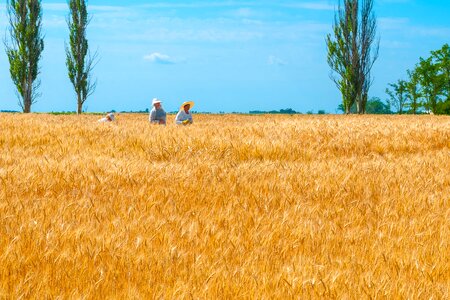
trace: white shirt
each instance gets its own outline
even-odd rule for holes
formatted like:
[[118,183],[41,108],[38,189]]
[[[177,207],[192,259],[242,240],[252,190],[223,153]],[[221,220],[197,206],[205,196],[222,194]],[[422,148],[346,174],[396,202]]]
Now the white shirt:
[[112,122],[112,121],[105,117],[103,118],[98,120],[99,123],[108,122]]
[[184,110],[180,110],[176,116],[175,121],[175,123],[180,125],[183,124],[183,121],[188,120],[190,121],[188,123],[192,124],[193,122],[192,113],[187,114]]
[[150,113],[149,118],[149,120],[151,123],[155,123],[160,124],[161,119],[162,120],[164,125],[165,123],[166,125],[166,113],[162,107],[160,109],[156,109],[154,106]]

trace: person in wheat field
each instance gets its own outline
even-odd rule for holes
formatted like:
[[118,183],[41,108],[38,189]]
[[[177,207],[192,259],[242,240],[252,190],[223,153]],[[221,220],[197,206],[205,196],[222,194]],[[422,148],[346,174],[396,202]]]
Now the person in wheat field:
[[106,116],[98,120],[98,122],[102,123],[107,122],[111,122],[115,121],[115,117],[113,113],[108,113]]
[[159,99],[155,98],[154,98],[152,102],[152,106],[153,106],[152,110],[150,111],[149,120],[151,124],[167,125],[166,124],[166,113],[162,107],[162,103]]
[[176,124],[181,125],[188,125],[193,123],[193,119],[192,114],[190,111],[190,109],[194,106],[194,102],[192,101],[187,101],[182,104],[178,113],[176,116],[175,121]]

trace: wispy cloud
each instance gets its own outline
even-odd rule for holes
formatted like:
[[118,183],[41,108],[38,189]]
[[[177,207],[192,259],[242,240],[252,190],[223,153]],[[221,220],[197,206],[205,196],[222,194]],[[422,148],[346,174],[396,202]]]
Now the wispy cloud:
[[[126,9],[126,7],[122,6],[115,6],[109,5],[111,6],[103,5],[88,5],[88,12],[113,12],[122,11]],[[43,2],[42,7],[44,11],[61,12],[68,12],[69,8],[68,4],[64,2],[59,2],[61,3],[44,3]]]
[[316,1],[316,2],[293,3],[289,4],[285,4],[284,6],[292,8],[302,9],[313,10],[324,10],[328,11],[336,9],[335,8],[335,6],[325,2]]
[[[175,42],[186,41],[221,43],[260,41],[270,37],[283,42],[308,38],[329,31],[329,24],[320,24],[320,29],[306,20],[280,21],[287,8],[300,9],[329,9],[325,1],[300,3],[291,0],[276,2],[270,2],[269,9],[266,1],[228,1],[197,1],[155,2],[146,4],[94,5],[89,5],[88,10],[92,19],[89,29],[94,34],[93,39],[102,40],[112,40],[144,42],[153,41]],[[62,1],[57,3],[43,3],[44,9],[50,13],[44,15],[44,25],[48,28],[65,28],[68,11],[67,3]],[[200,7],[219,8],[210,17],[205,18],[194,15],[187,17],[182,14],[178,14],[178,9],[189,8],[202,8]],[[158,8],[174,9],[165,14],[161,13]],[[281,8],[275,13],[272,9]]]
[[[167,2],[157,2],[139,5],[140,8],[161,8],[161,9],[165,8],[169,9],[184,8],[205,8],[226,7],[232,7],[238,5],[238,2],[228,1],[217,2],[211,1],[202,1],[204,2],[197,1],[193,1],[187,2],[183,2],[173,3]],[[255,2],[244,2],[246,3],[239,2],[239,5],[251,5]]]
[[409,19],[407,18],[379,18],[378,21],[380,29],[384,30],[388,30],[403,29],[408,27],[409,25]]
[[419,35],[426,37],[437,37],[447,39],[450,35],[450,27],[414,27],[411,32],[415,32]]
[[286,65],[286,62],[280,58],[273,55],[269,56],[268,60],[268,64],[271,65],[283,66]]
[[444,38],[450,36],[450,27],[440,27],[432,26],[416,25],[411,22],[408,18],[379,18],[379,27],[382,32],[390,33],[394,31],[399,32],[404,36],[408,34],[412,36],[424,36],[431,37],[429,36]]
[[397,50],[402,49],[406,49],[410,47],[411,47],[410,43],[403,41],[388,39],[383,39],[381,40],[380,41],[381,47],[384,49],[395,49]]
[[[139,5],[139,7],[144,8],[178,9],[189,8],[221,8],[246,6],[247,7],[259,7],[267,5],[267,2],[263,1],[195,1],[189,1],[183,2],[173,3],[163,2],[158,2],[146,4]],[[286,7],[302,9],[321,10],[333,10],[334,6],[328,3],[330,1],[311,1],[302,3],[298,3],[298,1],[283,1],[281,2],[270,2],[270,5],[281,7]],[[406,0],[396,0],[399,1],[408,1]]]
[[247,18],[254,17],[256,14],[256,12],[250,8],[240,8],[230,13],[230,15],[241,18]]
[[387,4],[405,3],[409,3],[413,1],[411,0],[379,0],[380,3]]
[[166,64],[164,65],[172,64],[176,64],[177,62],[176,60],[169,56],[165,54],[162,54],[158,52],[155,52],[148,55],[144,56],[144,59],[153,63],[160,64]]
[[[43,23],[45,27],[58,28],[62,26],[66,25],[66,19],[69,14],[69,7],[67,3],[62,2],[58,3],[43,3],[42,6],[44,12],[43,17]],[[92,5],[88,5],[88,13],[90,17],[94,17],[94,20],[98,18],[104,21],[104,17],[111,19],[112,18],[118,18],[116,19],[127,17],[129,16],[132,10],[126,7],[122,6],[112,6]],[[110,25],[106,25],[103,27],[107,27]]]

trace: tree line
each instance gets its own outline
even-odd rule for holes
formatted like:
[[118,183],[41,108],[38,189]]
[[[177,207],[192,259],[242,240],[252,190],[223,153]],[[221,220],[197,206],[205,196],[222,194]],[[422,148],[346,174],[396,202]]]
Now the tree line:
[[[10,66],[10,74],[13,82],[16,87],[20,105],[24,113],[29,113],[39,94],[38,90],[40,83],[38,76],[40,72],[39,62],[44,48],[44,40],[42,32],[42,7],[41,0],[7,0],[7,11],[9,19],[9,37],[5,39],[5,47]],[[68,75],[77,96],[77,112],[82,114],[82,108],[87,99],[95,90],[96,82],[92,80],[91,75],[98,54],[91,55],[89,49],[85,31],[90,20],[86,8],[87,0],[68,0],[69,13],[67,23],[69,30],[69,44],[65,45],[66,59],[66,64],[68,71]]]
[[396,110],[399,114],[406,113],[416,114],[424,111],[429,113],[438,114],[450,114],[450,47],[446,43],[441,49],[431,52],[429,58],[420,58],[419,61],[412,70],[407,70],[407,80],[400,79],[394,83],[390,83],[386,91],[389,96],[389,102]]
[[368,108],[372,111],[388,113],[393,108],[398,114],[407,113],[415,114],[419,113],[450,114],[450,52],[449,45],[445,44],[441,49],[431,52],[430,57],[420,59],[413,70],[407,70],[408,80],[399,80],[395,83],[390,84],[386,91],[389,98],[386,104],[378,98],[368,98],[368,93],[373,81],[371,75],[372,68],[378,57],[380,39],[376,35],[377,23],[373,7],[373,0],[339,0],[334,20],[332,33],[327,35],[326,39],[327,51],[327,61],[331,69],[330,77],[334,81],[342,96],[342,103],[338,108],[345,113],[366,113]]

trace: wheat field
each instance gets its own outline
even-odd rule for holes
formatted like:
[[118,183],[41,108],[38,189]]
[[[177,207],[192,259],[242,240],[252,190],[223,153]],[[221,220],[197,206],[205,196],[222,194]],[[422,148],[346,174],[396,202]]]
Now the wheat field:
[[97,124],[98,116],[71,116],[0,114],[0,299],[11,299],[338,299],[450,299],[450,117],[426,116],[291,116],[195,115],[195,124],[187,127],[172,126],[173,114],[167,126],[150,126],[146,115],[119,115],[115,124]]

